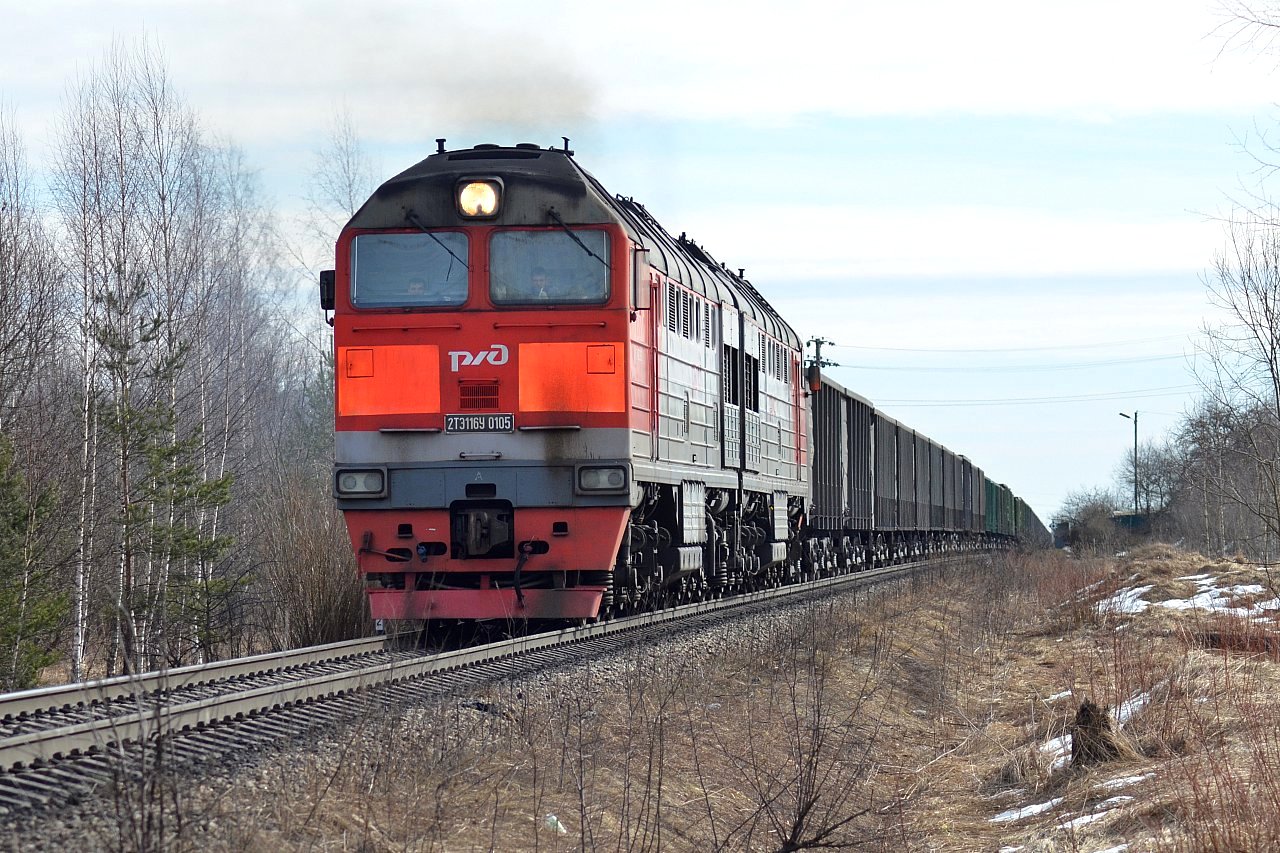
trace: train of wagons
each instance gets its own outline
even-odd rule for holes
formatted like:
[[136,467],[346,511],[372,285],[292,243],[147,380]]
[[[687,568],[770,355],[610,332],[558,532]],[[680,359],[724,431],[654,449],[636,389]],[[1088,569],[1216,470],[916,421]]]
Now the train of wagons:
[[397,621],[586,619],[752,590],[953,551],[1049,543],[1048,533],[1028,506],[966,458],[875,409],[874,404],[825,377],[796,332],[749,281],[683,235],[673,236],[635,199],[612,195],[562,147],[480,145],[451,151],[439,139],[438,152],[384,183],[347,223],[336,243],[336,269],[320,274],[321,307],[333,313],[336,428],[334,495],[348,527],[374,619]]

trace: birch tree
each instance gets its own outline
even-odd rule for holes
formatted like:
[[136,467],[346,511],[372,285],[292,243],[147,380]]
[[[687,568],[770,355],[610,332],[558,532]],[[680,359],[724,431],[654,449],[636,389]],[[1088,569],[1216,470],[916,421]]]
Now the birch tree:
[[56,257],[33,202],[24,146],[18,136],[11,115],[0,110],[0,430],[4,429],[8,417],[22,402],[38,366],[47,363],[55,346],[58,288],[61,279]]
[[[54,191],[78,282],[79,358],[85,379],[81,389],[80,545],[76,557],[74,671],[83,674],[95,573],[112,572],[104,600],[111,636],[106,668],[138,669],[164,656],[172,624],[174,572],[222,547],[187,516],[199,507],[227,502],[227,482],[221,477],[205,482],[189,463],[201,448],[199,419],[184,418],[184,384],[196,319],[209,302],[200,260],[205,231],[203,152],[194,118],[173,92],[157,52],[147,44],[131,49],[118,44],[100,65],[74,88],[63,124]],[[186,588],[183,575],[175,585]]]
[[56,257],[34,204],[24,149],[11,115],[0,110],[0,690],[32,686],[41,667],[55,660],[54,638],[65,611],[65,597],[58,589],[58,526],[48,524],[56,503],[53,491],[23,477],[12,445],[17,435],[39,442],[41,419],[36,415],[37,378],[52,366],[57,344],[58,289],[61,279]]

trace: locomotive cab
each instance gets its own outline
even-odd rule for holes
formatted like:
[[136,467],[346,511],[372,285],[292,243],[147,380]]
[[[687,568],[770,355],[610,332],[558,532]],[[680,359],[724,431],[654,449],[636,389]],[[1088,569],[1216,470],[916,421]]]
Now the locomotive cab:
[[[611,572],[632,506],[638,499],[631,464],[628,356],[634,248],[607,200],[589,183],[565,151],[522,147],[442,151],[384,184],[345,227],[337,243],[337,269],[321,281],[322,305],[333,310],[336,394],[335,499],[344,513],[375,619],[591,619],[608,600]],[[366,485],[368,471],[379,471],[377,490]]]

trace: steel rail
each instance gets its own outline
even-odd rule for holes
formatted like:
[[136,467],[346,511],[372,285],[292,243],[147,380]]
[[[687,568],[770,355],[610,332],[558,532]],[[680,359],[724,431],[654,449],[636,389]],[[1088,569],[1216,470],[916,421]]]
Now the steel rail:
[[[138,704],[137,711],[0,738],[0,770],[44,765],[51,760],[92,752],[103,748],[196,729],[230,719],[252,717],[271,710],[306,704],[453,670],[461,670],[504,659],[515,659],[550,647],[565,646],[661,624],[848,585],[861,585],[981,556],[976,552],[850,573],[711,601],[695,602],[662,610],[405,660],[383,661],[349,671],[317,675],[282,684],[266,685],[168,705],[163,703],[176,675],[186,685],[226,679],[233,674],[254,674],[312,662],[340,659],[383,650],[389,638],[382,636],[356,641],[149,674],[138,678],[121,678],[0,697],[0,707],[6,714],[15,702],[44,709],[36,694],[95,698],[95,694],[113,692],[116,698],[133,697]],[[156,691],[148,694],[138,688],[146,682]]]
[[145,673],[29,690],[0,696],[0,720],[16,719],[34,714],[64,710],[79,706],[103,703],[162,690],[172,690],[245,676],[273,672],[326,661],[340,660],[381,651],[386,647],[388,638],[379,636],[298,649]]

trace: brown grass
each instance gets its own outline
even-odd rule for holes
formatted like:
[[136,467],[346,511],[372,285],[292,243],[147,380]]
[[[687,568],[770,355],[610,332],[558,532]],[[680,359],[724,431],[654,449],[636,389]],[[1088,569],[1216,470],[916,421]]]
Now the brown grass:
[[[1120,589],[1150,584],[1149,602],[1193,595],[1199,588],[1184,576],[1213,572],[1223,585],[1253,583],[1263,573],[1243,563],[1214,560],[1152,545],[1117,561],[1078,560],[1059,554],[1011,557],[988,569],[965,569],[840,604],[811,608],[787,624],[761,623],[747,640],[710,647],[679,645],[680,653],[640,648],[592,668],[591,675],[495,685],[486,693],[392,715],[372,703],[362,730],[309,752],[263,764],[253,780],[187,797],[209,821],[187,827],[177,846],[219,850],[760,850],[836,849],[970,851],[1021,845],[1028,851],[1097,850],[1127,842],[1131,851],[1280,850],[1280,675],[1269,623],[1154,606],[1139,614],[1099,613],[1095,604]],[[1085,698],[1115,709],[1142,695],[1147,702],[1118,729],[1121,760],[1075,768],[1044,748],[1049,740],[1065,737]],[[992,822],[1003,812],[1051,802],[1052,808]]]

